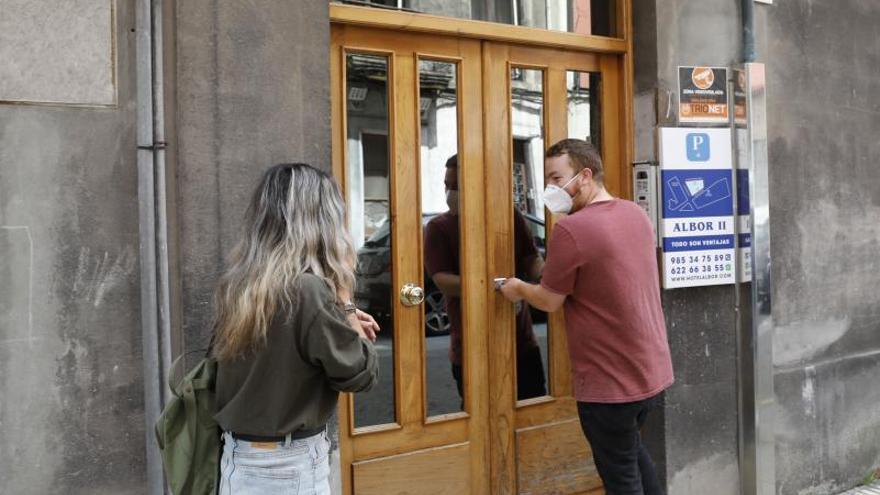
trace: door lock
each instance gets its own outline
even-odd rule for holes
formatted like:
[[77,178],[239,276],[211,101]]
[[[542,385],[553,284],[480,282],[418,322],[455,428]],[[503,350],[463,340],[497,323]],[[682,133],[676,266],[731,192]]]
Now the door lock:
[[400,292],[400,298],[402,303],[406,306],[416,306],[420,304],[424,301],[425,295],[424,290],[414,284],[409,283],[403,286]]

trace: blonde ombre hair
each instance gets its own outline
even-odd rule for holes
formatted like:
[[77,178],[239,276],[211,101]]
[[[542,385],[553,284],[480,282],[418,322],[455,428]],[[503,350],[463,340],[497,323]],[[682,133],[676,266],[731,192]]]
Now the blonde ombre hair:
[[246,219],[244,236],[232,253],[228,268],[221,279],[215,293],[215,306],[213,354],[218,360],[228,361],[266,345],[268,329],[277,312],[285,306],[295,304],[297,279],[304,273],[311,273],[325,280],[336,294],[351,294],[355,283],[354,270],[356,254],[345,224],[344,204],[338,187],[330,176],[306,164],[276,164],[266,172],[252,198]]

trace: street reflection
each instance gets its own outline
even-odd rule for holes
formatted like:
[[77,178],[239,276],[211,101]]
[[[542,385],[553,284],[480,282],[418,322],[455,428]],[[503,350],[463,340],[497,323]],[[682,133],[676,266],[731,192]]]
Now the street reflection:
[[604,36],[617,36],[617,0],[442,0],[358,0],[362,3],[391,8],[401,8],[410,11],[454,18],[480,20],[536,28]]
[[[544,115],[543,70],[514,68],[511,72],[511,116],[513,160],[512,168],[514,233],[513,242],[515,276],[528,282],[539,283],[543,267],[546,233],[544,221],[544,207],[540,192],[543,191]],[[533,326],[536,322],[546,327],[547,313],[520,303],[516,306],[517,399],[522,400],[547,395],[546,379],[548,375],[549,343],[547,338],[537,339]]]
[[[481,213],[465,220],[459,213],[461,167],[469,165],[459,160],[458,64],[451,62],[422,59],[418,63],[419,97],[418,101],[420,198],[424,241],[424,329],[394,328],[394,308],[398,299],[393,286],[393,220],[390,192],[391,165],[389,143],[388,61],[386,57],[347,53],[346,117],[347,125],[347,191],[351,229],[358,250],[356,304],[377,318],[382,328],[376,347],[380,362],[380,383],[371,391],[354,397],[355,427],[395,423],[395,377],[402,376],[395,372],[395,333],[418,331],[423,336],[426,416],[437,416],[466,410],[467,371],[464,361],[469,329],[464,326],[463,311],[468,299],[461,289],[462,222],[482,222]],[[513,203],[509,206],[513,224],[512,249],[514,255],[513,274],[524,280],[539,283],[543,267],[546,233],[543,203],[539,194],[543,189],[544,112],[543,71],[531,69],[513,69],[511,88]],[[516,398],[521,400],[548,395],[548,350],[547,314],[521,303],[516,308],[514,328],[516,345]],[[569,84],[570,111],[577,117],[589,114],[589,94],[582,85]],[[571,75],[570,83],[589,79]]]
[[585,140],[593,145],[601,154],[602,150],[601,125],[601,73],[595,72],[567,71],[566,76],[566,84],[568,115],[568,137]]
[[425,360],[427,417],[464,411],[464,377],[462,373],[463,337],[460,265],[459,207],[458,124],[457,64],[448,62],[427,60],[419,60],[421,204],[425,226],[424,258],[426,299],[425,304]]
[[392,274],[393,267],[390,206],[388,123],[388,61],[386,57],[350,53],[346,55],[347,93],[346,103],[347,125],[347,200],[352,237],[358,252],[356,275],[355,305],[376,317],[382,328],[376,346],[380,359],[378,384],[368,392],[356,395],[354,399],[354,425],[361,427],[395,422],[395,396],[393,359],[394,349]]

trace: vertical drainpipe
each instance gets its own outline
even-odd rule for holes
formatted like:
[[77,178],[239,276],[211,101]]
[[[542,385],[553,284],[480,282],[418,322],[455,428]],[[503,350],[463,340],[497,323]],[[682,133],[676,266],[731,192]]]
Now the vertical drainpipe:
[[170,308],[167,233],[163,106],[161,22],[161,0],[136,0],[137,147],[140,275],[141,281],[141,313],[146,461],[147,494],[160,495],[166,491],[160,456],[154,434],[154,425],[168,396],[167,379],[170,362]]
[[754,0],[741,0],[741,10],[743,49],[743,63],[750,63],[755,61],[756,54],[754,30]]
[[161,340],[159,350],[162,362],[162,373],[163,407],[170,391],[167,386],[170,366],[172,362],[171,349],[171,315],[168,229],[166,163],[166,143],[164,113],[165,98],[164,93],[163,24],[163,0],[152,0],[152,48],[153,62],[152,66],[153,110],[154,159],[156,192],[156,210],[157,220],[156,229],[158,262],[159,322],[160,326],[159,333]]

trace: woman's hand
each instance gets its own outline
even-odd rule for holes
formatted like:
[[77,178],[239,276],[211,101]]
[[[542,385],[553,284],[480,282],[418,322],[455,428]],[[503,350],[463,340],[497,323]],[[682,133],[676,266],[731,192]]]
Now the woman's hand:
[[374,343],[380,329],[374,318],[370,315],[360,310],[356,310],[354,313],[350,313],[346,315],[347,320],[352,328],[362,337]]
[[375,319],[369,314],[359,309],[358,308],[355,312],[356,317],[360,324],[364,332],[366,338],[373,342],[375,342],[378,333],[381,329]]

